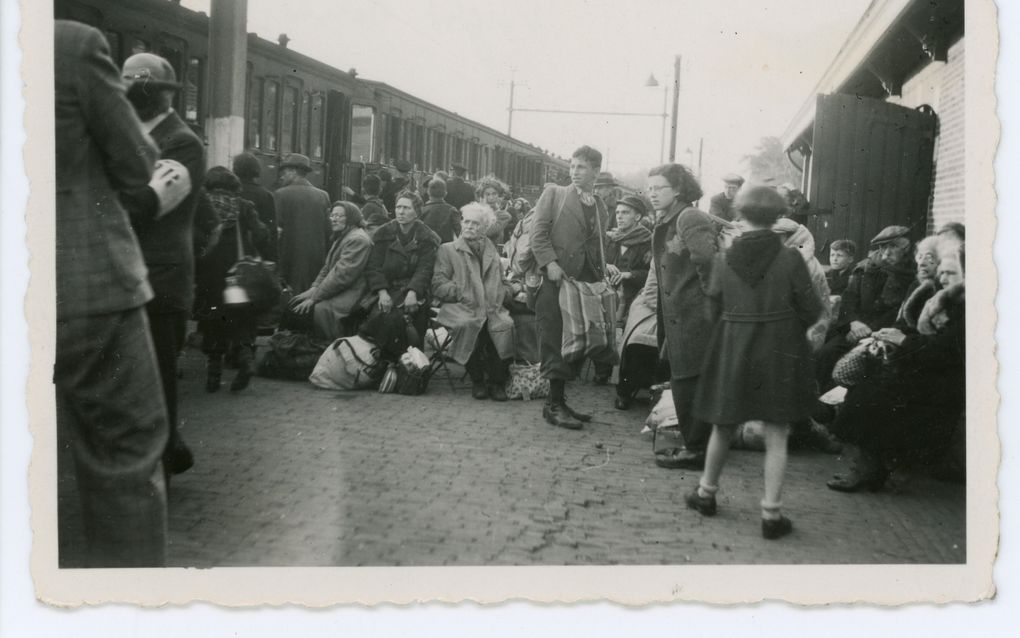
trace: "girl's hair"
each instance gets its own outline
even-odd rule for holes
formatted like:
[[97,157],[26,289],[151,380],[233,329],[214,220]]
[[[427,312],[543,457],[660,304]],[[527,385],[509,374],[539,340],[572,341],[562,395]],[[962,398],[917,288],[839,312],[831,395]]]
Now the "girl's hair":
[[852,257],[856,256],[857,248],[856,244],[852,240],[846,239],[841,239],[833,242],[830,247],[831,250],[841,251]]
[[357,205],[352,202],[344,200],[340,200],[332,203],[330,207],[330,211],[339,207],[343,209],[346,221],[347,228],[356,227],[363,228],[365,225],[364,218],[361,210]]
[[416,193],[408,189],[404,189],[397,194],[394,200],[395,203],[403,198],[410,199],[417,216],[421,216],[424,204],[422,198]]
[[689,169],[679,164],[674,163],[661,165],[650,170],[647,176],[662,176],[666,178],[673,190],[677,191],[677,200],[686,203],[691,203],[698,200],[703,196],[703,192],[697,180]]
[[733,206],[745,220],[757,226],[770,226],[788,211],[786,200],[772,188],[767,186],[751,186],[740,189],[734,201]]
[[482,200],[485,190],[491,188],[497,191],[500,196],[505,196],[509,193],[509,189],[507,185],[493,175],[490,174],[482,178],[479,182],[475,190],[476,198]]
[[445,181],[438,177],[434,176],[428,183],[427,191],[430,198],[439,199],[445,198],[447,191]]
[[224,166],[214,166],[207,171],[204,181],[204,186],[206,190],[213,190],[218,189],[233,192],[238,192],[241,186],[241,182],[235,174]]

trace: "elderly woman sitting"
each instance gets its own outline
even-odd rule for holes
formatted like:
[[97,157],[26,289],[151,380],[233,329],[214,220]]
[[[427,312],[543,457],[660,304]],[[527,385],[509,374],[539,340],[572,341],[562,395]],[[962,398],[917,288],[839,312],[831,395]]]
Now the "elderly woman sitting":
[[343,336],[350,331],[343,329],[343,321],[352,314],[365,292],[366,284],[364,273],[372,247],[372,241],[364,229],[365,223],[360,209],[353,202],[339,201],[333,204],[329,218],[333,234],[333,241],[324,265],[309,289],[294,296],[291,301],[291,310],[298,315],[311,312],[315,333],[330,341]]
[[893,349],[883,373],[872,376],[849,390],[833,429],[838,436],[858,446],[859,452],[850,471],[827,482],[829,489],[845,492],[862,490],[877,491],[883,487],[889,474],[887,463],[890,457],[914,456],[927,452],[939,452],[948,445],[966,401],[966,359],[965,287],[963,276],[963,250],[958,251],[943,255],[939,265],[939,278],[942,288],[925,305],[919,316],[916,331],[893,327],[880,329],[872,334],[875,339],[890,344]]
[[437,322],[451,330],[452,339],[448,354],[456,361],[464,365],[472,381],[472,396],[477,399],[508,400],[504,388],[507,378],[507,365],[514,352],[513,321],[503,303],[512,295],[503,275],[500,259],[494,244],[485,235],[495,220],[494,212],[484,205],[473,203],[462,207],[461,235],[452,242],[440,246],[432,279],[432,294],[439,303]]

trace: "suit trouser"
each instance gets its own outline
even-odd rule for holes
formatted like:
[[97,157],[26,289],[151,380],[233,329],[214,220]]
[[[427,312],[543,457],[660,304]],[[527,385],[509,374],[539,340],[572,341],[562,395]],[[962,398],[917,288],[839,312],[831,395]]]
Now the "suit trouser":
[[700,376],[694,376],[680,379],[674,378],[670,380],[671,389],[674,405],[678,419],[679,428],[686,447],[691,450],[702,451],[706,449],[712,430],[712,424],[693,418],[693,406]]
[[178,441],[177,424],[177,360],[184,343],[188,313],[184,311],[170,312],[154,312],[147,305],[147,315],[158,365],[163,393],[167,411],[169,430],[167,453],[171,450]]
[[584,358],[573,364],[565,362],[562,356],[563,333],[561,310],[559,304],[559,286],[545,278],[536,295],[535,306],[536,322],[538,330],[539,350],[541,361],[541,372],[543,377],[558,380],[569,380],[575,378],[580,371]]
[[161,458],[167,439],[167,414],[147,318],[141,307],[122,312],[58,321],[54,379],[57,397],[58,445],[72,445],[77,488],[81,504],[86,550],[85,563],[87,567],[136,567],[165,565],[167,529],[166,495]]
[[508,380],[508,360],[501,359],[489,333],[487,321],[482,327],[473,350],[464,367],[473,382],[482,382],[487,378],[489,384],[502,385]]

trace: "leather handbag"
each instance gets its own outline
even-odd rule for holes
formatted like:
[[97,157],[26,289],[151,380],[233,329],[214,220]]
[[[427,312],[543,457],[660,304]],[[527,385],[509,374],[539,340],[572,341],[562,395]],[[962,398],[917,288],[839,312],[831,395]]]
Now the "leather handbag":
[[275,263],[263,261],[259,256],[245,256],[241,231],[241,216],[239,212],[235,224],[237,243],[238,260],[228,271],[223,297],[225,305],[234,305],[249,304],[255,313],[264,313],[273,309],[280,299],[281,287],[275,272]]

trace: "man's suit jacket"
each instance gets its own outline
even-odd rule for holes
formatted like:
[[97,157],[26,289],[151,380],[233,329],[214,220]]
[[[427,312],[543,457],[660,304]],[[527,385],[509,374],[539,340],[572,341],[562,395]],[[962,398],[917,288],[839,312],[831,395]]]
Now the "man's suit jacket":
[[78,23],[57,20],[55,26],[56,282],[57,320],[107,314],[141,306],[152,297],[140,248],[127,216],[118,199],[117,192],[144,188],[150,179],[157,150],[143,130],[131,104],[126,99],[119,71],[110,57],[107,42],[98,30]]
[[161,159],[177,160],[188,170],[191,181],[191,192],[177,207],[157,219],[159,203],[152,190],[146,187],[144,195],[124,199],[142,250],[155,296],[148,306],[151,313],[190,311],[194,296],[194,248],[193,225],[198,196],[205,175],[205,150],[201,140],[175,112],[171,111],[149,134],[159,147]]
[[277,218],[281,230],[278,249],[279,261],[278,271],[289,285],[297,292],[306,291],[315,280],[325,261],[330,230],[329,226],[330,202],[329,195],[324,191],[315,187],[306,178],[298,178],[288,185],[277,189],[274,194]]
[[586,254],[592,264],[599,268],[602,262],[600,253],[604,248],[604,234],[608,220],[608,211],[601,197],[595,197],[596,208],[603,234],[598,233],[597,227],[589,230],[584,218],[583,210],[579,195],[573,186],[548,186],[536,203],[531,237],[531,250],[539,267],[543,268],[555,260],[569,277],[577,277],[583,268]]

